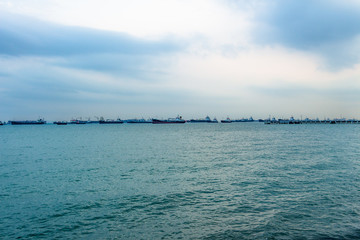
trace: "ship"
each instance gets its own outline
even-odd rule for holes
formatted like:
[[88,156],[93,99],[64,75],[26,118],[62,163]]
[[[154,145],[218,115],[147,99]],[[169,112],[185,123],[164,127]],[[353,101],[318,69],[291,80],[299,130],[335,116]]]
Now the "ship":
[[251,116],[250,118],[246,119],[245,118],[233,120],[230,121],[234,122],[254,122],[254,120]]
[[4,123],[0,121],[0,125],[4,125],[6,123]]
[[207,117],[204,119],[193,119],[189,120],[189,122],[194,123],[218,123],[218,121],[215,117],[212,121],[209,116],[205,116]]
[[88,122],[84,120],[79,119],[81,120],[77,119],[72,119],[71,121],[70,119],[70,124],[85,124]]
[[42,120],[41,118],[37,120],[33,120],[17,121],[10,121],[8,122],[12,125],[39,125],[46,124],[46,120],[45,122],[43,118]]
[[232,122],[228,116],[225,120],[221,120],[221,123],[231,123]]
[[170,118],[166,120],[154,119],[152,119],[152,123],[155,124],[182,124],[186,122],[187,121],[183,120],[181,116],[179,116],[175,118]]
[[123,121],[119,118],[115,120],[109,119],[104,120],[101,116],[99,123],[100,124],[122,124],[125,122]]
[[143,117],[142,119],[129,119],[124,122],[129,123],[152,123],[152,120],[151,119],[147,120],[146,121]]
[[91,121],[90,116],[86,122],[88,124],[98,124],[99,122],[99,118],[98,117],[94,117],[98,119],[96,120],[92,120]]
[[97,124],[101,121],[95,120],[89,120],[85,123],[90,124]]

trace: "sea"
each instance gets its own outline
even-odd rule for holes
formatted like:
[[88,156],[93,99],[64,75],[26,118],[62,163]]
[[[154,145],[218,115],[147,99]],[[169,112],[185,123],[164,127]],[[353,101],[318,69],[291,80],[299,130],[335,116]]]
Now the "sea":
[[52,124],[24,126],[0,125],[0,239],[360,239],[360,124],[336,124],[268,125],[261,123],[233,123],[227,124],[187,123],[170,125],[132,124],[98,125],[94,124],[57,126]]

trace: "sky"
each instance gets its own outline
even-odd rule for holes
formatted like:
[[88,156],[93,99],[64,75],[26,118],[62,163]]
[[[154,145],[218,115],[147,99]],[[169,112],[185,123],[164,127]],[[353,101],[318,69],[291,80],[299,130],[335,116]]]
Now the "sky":
[[128,0],[0,0],[0,120],[18,120],[44,118],[48,120],[69,120],[73,118],[93,118],[103,116],[107,118],[165,118],[180,115],[187,119],[209,116],[219,118],[266,118],[270,117],[285,118],[292,116],[296,118],[360,118],[360,1],[354,0],[220,0]]

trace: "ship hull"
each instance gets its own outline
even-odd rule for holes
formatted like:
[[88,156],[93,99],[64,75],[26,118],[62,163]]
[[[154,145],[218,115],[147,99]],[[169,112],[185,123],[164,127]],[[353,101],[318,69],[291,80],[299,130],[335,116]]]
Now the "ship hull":
[[240,120],[232,120],[232,122],[254,122],[254,120],[245,120],[247,119],[243,120],[242,119]]
[[137,124],[145,124],[152,123],[152,121],[126,121],[126,123]]
[[128,122],[126,123],[135,124],[148,124],[153,122]]
[[125,122],[121,121],[99,121],[99,124],[122,124]]
[[45,121],[10,121],[11,125],[42,125],[46,123]]
[[221,123],[231,123],[231,121],[223,120],[221,120]]
[[136,124],[152,123],[152,120],[138,119],[129,119],[124,121],[127,123]]
[[173,120],[175,121],[169,120],[163,120],[153,119],[152,123],[155,124],[184,124],[185,122],[185,120]]
[[70,124],[86,124],[87,122],[88,121],[78,120],[72,120],[71,119]]
[[188,122],[193,123],[218,123],[218,121],[214,121],[202,120],[191,120]]
[[54,124],[59,125],[67,125],[69,123],[65,122],[54,122]]

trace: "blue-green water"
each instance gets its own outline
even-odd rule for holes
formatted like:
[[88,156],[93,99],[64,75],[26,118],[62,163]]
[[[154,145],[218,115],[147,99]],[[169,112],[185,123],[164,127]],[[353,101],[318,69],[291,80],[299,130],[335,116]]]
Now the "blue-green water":
[[260,123],[233,123],[226,124],[142,125],[90,125],[0,126],[0,239],[29,238],[80,238],[101,239],[116,238],[139,239],[317,239],[360,239],[360,125],[264,125]]

